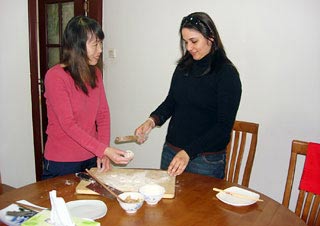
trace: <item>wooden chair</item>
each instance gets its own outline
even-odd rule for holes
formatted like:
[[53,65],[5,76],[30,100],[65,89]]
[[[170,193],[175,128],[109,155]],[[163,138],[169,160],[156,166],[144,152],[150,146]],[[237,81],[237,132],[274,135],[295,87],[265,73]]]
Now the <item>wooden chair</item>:
[[[296,204],[295,210],[295,214],[303,220],[310,226],[320,226],[320,196],[313,193],[302,190],[299,190],[298,198]],[[289,208],[291,193],[295,175],[296,164],[298,155],[304,156],[305,158],[307,152],[308,142],[296,140],[292,140],[291,154],[287,178],[282,204],[286,207]]]
[[[230,141],[227,147],[226,163],[225,176],[225,180],[236,183],[239,183],[239,177],[241,170],[241,165],[244,161],[245,152],[247,156],[245,163],[244,168],[242,175],[242,180],[241,185],[248,187],[252,169],[254,159],[256,150],[259,124],[254,123],[250,122],[240,121],[235,121],[231,135]],[[250,139],[250,134],[251,136],[251,142]],[[248,142],[249,146],[246,145]]]
[[1,176],[1,172],[0,174],[0,195],[4,193],[5,192],[15,189],[15,188],[8,185],[2,183]]

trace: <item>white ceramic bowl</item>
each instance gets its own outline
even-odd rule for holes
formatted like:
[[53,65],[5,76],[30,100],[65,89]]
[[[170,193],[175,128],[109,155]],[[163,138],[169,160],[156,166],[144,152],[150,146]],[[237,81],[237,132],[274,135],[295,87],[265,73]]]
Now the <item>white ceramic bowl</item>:
[[157,184],[148,184],[139,188],[139,191],[142,195],[143,193],[144,198],[147,203],[147,204],[152,205],[156,205],[162,198],[165,192],[165,188]]
[[[122,202],[119,198],[117,199],[121,207],[128,213],[134,213],[142,206],[144,201],[144,197],[141,193],[137,192],[125,192],[121,194],[118,196],[124,200],[129,200],[130,202]],[[132,202],[132,201],[137,200],[136,202]]]

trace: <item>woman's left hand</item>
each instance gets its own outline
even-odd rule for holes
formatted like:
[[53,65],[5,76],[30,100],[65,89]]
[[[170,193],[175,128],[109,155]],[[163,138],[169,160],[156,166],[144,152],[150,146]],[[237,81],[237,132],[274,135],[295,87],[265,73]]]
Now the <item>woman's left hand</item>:
[[97,160],[97,167],[99,172],[104,172],[108,171],[111,167],[110,163],[110,159],[105,155],[101,158],[98,157]]
[[184,150],[180,150],[175,156],[171,162],[168,168],[168,174],[171,176],[176,176],[182,174],[187,166],[188,163],[190,159],[189,155]]

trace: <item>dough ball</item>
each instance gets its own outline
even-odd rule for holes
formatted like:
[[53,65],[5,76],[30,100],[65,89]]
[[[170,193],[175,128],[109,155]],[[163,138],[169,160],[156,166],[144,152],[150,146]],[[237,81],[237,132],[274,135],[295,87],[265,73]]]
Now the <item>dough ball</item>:
[[132,158],[133,160],[134,154],[131,150],[127,150],[124,156],[126,158],[131,160]]

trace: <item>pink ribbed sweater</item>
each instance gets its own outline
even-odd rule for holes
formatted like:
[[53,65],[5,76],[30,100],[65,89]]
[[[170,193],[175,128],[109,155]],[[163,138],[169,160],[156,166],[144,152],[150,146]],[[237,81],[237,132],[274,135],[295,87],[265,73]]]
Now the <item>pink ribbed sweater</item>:
[[110,114],[103,83],[101,71],[97,68],[97,87],[93,89],[88,86],[88,96],[76,87],[72,78],[59,64],[49,69],[45,77],[45,95],[47,107],[48,123],[47,131],[48,138],[45,147],[45,153],[44,155],[46,159],[61,162],[71,162],[87,160],[95,156],[102,157],[104,150],[110,145]]

